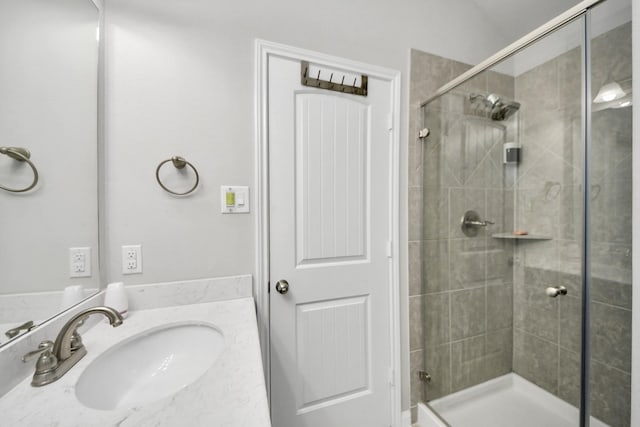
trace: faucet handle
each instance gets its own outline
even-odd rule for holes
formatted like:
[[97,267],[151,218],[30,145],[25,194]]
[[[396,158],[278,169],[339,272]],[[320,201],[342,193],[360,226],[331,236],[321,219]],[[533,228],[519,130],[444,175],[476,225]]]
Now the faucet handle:
[[37,349],[26,354],[22,357],[22,361],[26,362],[39,354],[39,356],[35,366],[35,372],[31,384],[34,386],[39,386],[47,384],[55,380],[55,370],[58,365],[57,357],[51,352],[53,348],[54,344],[52,341],[47,340],[40,343]]
[[29,352],[22,357],[22,361],[26,363],[27,362],[32,359],[39,354],[39,357],[36,363],[36,373],[48,372],[57,366],[57,360],[56,356],[51,353],[54,343],[49,340],[41,342],[36,350]]
[[26,362],[30,360],[37,355],[43,354],[52,350],[54,344],[51,340],[48,340],[41,342],[36,350],[27,353],[22,357],[22,361],[26,363]]

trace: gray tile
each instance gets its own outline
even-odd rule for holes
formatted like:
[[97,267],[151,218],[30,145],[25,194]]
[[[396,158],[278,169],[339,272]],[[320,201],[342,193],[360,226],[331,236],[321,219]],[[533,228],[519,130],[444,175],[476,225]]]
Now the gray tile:
[[559,367],[558,390],[558,396],[565,401],[575,407],[579,407],[580,399],[581,376],[580,367],[581,361],[579,353],[574,352],[561,348],[560,351]]
[[581,186],[566,186],[561,189],[559,197],[560,203],[558,214],[558,237],[566,240],[580,241],[582,238],[583,195],[581,190]]
[[558,386],[558,364],[559,350],[558,346],[547,341],[538,338],[532,335],[516,329],[514,332],[514,352],[513,367],[515,372],[525,378],[537,385],[554,394],[557,394]]
[[451,289],[458,289],[478,287],[485,285],[486,275],[486,240],[479,238],[476,239],[471,238],[450,240],[450,256],[449,260],[450,280],[450,285]]
[[631,274],[632,270],[631,266],[632,250],[631,245],[606,242],[598,242],[592,240],[592,273],[594,277],[603,277],[607,279],[624,283],[631,283]]
[[425,369],[431,376],[431,381],[425,385],[425,399],[428,401],[447,395],[451,392],[450,386],[451,380],[451,344],[444,344],[446,345],[430,346],[425,349]]
[[417,421],[417,406],[413,406],[410,408],[411,412],[411,421],[412,425],[416,423]]
[[422,240],[423,222],[422,216],[423,214],[423,209],[422,205],[423,199],[423,191],[422,187],[410,187],[408,193],[408,240],[413,241]]
[[489,238],[486,262],[487,263],[486,272],[487,285],[511,284],[513,281],[513,253],[511,241],[500,239],[495,239]]
[[411,296],[423,294],[422,270],[423,268],[423,243],[418,241],[412,241],[408,243],[409,265],[409,295]]
[[578,241],[566,240],[557,240],[557,269],[561,272],[570,272],[574,274],[580,274],[582,259],[582,243]]
[[595,301],[630,309],[632,308],[632,288],[631,283],[624,283],[593,277],[591,283],[591,292],[592,300]]
[[553,270],[542,268],[532,267],[528,267],[524,266],[524,283],[528,286],[552,286],[557,283],[559,273]]
[[423,270],[422,275],[424,283],[424,293],[440,292],[449,290],[449,240],[429,240],[423,242],[423,263],[422,261]]
[[419,371],[424,370],[424,358],[422,350],[410,352],[410,380],[411,402],[411,406],[415,406],[419,402],[424,401],[423,392],[423,382],[419,378]]
[[611,366],[626,372],[631,372],[631,311],[606,305],[599,303],[592,303],[591,308],[591,332],[590,336],[592,349],[592,358],[603,362]]
[[[457,88],[458,91],[466,93],[487,93],[487,74],[488,73],[484,72],[467,81]],[[471,67],[467,64],[455,61],[452,61],[452,73],[454,78],[462,74],[467,71]]]
[[486,357],[486,364],[485,368],[489,378],[494,378],[512,372],[513,368],[513,328],[509,328],[498,331],[490,332],[486,335],[487,354]]
[[489,234],[513,231],[514,226],[513,222],[514,216],[513,197],[514,195],[513,190],[497,189],[487,189],[486,194],[486,219],[495,223],[487,229],[487,234]]
[[631,379],[630,374],[624,373],[597,362],[592,362],[591,367],[590,394],[591,414],[609,425],[623,427],[630,426],[631,400]]
[[411,49],[411,66],[410,83],[411,87],[410,94],[410,101],[420,103],[427,99],[431,95],[441,86],[452,79],[452,61],[442,57],[430,54],[415,49]]
[[[520,265],[524,267],[533,267],[553,271],[559,271],[558,252],[557,247],[559,243],[555,240],[546,240],[542,241],[531,242],[524,247],[519,247],[517,253]],[[517,224],[516,227],[520,228]]]
[[541,338],[556,342],[558,338],[558,324],[559,320],[558,303],[557,298],[550,298],[545,294],[546,288],[550,284],[540,283],[533,284],[529,283],[516,283],[514,286],[514,327],[534,335]]
[[[448,190],[439,187],[431,186],[425,186],[424,189],[424,205],[423,218],[419,219],[424,223],[424,240],[448,238],[449,197]],[[419,228],[412,228],[410,225],[410,240],[414,234],[420,232]],[[412,210],[412,206],[410,202],[410,218],[413,218],[412,214],[417,214],[422,211],[418,209]],[[418,237],[422,240],[422,235]],[[411,197],[418,197],[409,195]]]
[[495,333],[488,336],[479,336],[452,343],[452,392],[458,391],[507,373],[511,371],[511,334],[509,329],[500,333]]
[[424,302],[424,337],[425,343],[423,348],[427,349],[435,345],[445,343],[450,340],[449,324],[450,310],[450,293],[442,293],[440,294],[429,294],[422,297]]
[[[532,189],[528,189],[520,187],[517,193],[517,206],[516,223],[515,225],[517,229],[526,231],[530,234],[556,236],[558,235],[558,222],[560,201],[556,198],[545,199],[545,190],[537,188]],[[548,182],[549,191],[554,192],[557,186],[559,195],[561,189],[560,184]],[[539,177],[534,177],[535,180],[539,180]]]
[[582,67],[581,61],[582,59],[581,48],[575,48],[558,57],[558,89],[559,105],[566,106],[571,106],[577,108],[581,107],[582,79],[581,73]]
[[479,288],[457,291],[451,293],[451,339],[454,340],[475,336],[480,334],[486,332],[486,310],[485,297],[486,289],[483,287]]
[[487,76],[488,92],[497,94],[502,97],[512,100],[515,98],[515,81],[514,77],[509,75],[500,73],[495,71],[488,71]]
[[492,286],[487,286],[487,331],[493,331],[512,327],[513,323],[513,289],[511,284],[506,285]]
[[486,344],[484,335],[452,343],[451,358],[452,356],[452,392],[458,391],[463,389],[480,383],[486,380],[488,376],[484,371],[485,366]]
[[549,283],[556,283],[557,285],[566,287],[568,291],[568,295],[577,298],[581,298],[582,292],[582,282],[581,275],[577,273],[557,272],[557,279]]
[[521,111],[528,114],[533,114],[546,111],[554,110],[559,106],[558,93],[557,61],[551,60],[515,77],[515,86],[516,98],[521,104]]
[[413,130],[415,125],[417,127],[418,118],[414,117],[416,113],[411,113],[410,122],[411,122],[409,143],[408,146],[408,183],[409,187],[418,187],[423,185],[424,178],[423,177],[423,149],[422,142],[418,140],[417,134],[417,130]]
[[567,295],[562,297],[557,297],[558,301],[560,313],[560,321],[559,325],[560,331],[560,336],[559,340],[560,346],[577,353],[581,352],[581,339],[582,317],[582,299]]
[[409,317],[410,339],[410,350],[415,350],[422,349],[424,345],[423,318],[423,311],[422,296],[413,296],[409,298],[409,311],[410,319]]

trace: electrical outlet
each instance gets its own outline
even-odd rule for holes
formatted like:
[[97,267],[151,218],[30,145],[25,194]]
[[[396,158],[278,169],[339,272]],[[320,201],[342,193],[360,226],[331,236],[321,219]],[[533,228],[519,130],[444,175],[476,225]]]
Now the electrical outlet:
[[126,245],[122,247],[122,264],[123,274],[137,274],[142,273],[142,254],[141,245]]
[[91,247],[78,247],[76,248],[69,248],[69,277],[91,277]]

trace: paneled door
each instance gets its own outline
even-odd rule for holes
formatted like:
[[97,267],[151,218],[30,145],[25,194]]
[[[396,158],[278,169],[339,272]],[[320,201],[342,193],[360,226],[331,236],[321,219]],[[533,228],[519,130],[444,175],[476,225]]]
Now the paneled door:
[[391,187],[392,149],[391,125],[392,93],[390,82],[369,77],[367,97],[308,87],[301,85],[301,62],[287,58],[270,57],[268,69],[268,100],[270,255],[271,410],[273,427],[391,427],[391,401],[392,355],[390,308]]

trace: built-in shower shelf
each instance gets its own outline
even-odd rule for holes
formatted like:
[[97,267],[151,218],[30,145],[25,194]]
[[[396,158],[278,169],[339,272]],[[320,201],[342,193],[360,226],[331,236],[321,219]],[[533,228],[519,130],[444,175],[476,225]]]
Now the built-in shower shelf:
[[552,240],[552,237],[547,235],[538,235],[534,234],[520,235],[515,235],[511,233],[507,232],[508,233],[494,233],[491,237],[498,239],[503,239],[526,240]]

